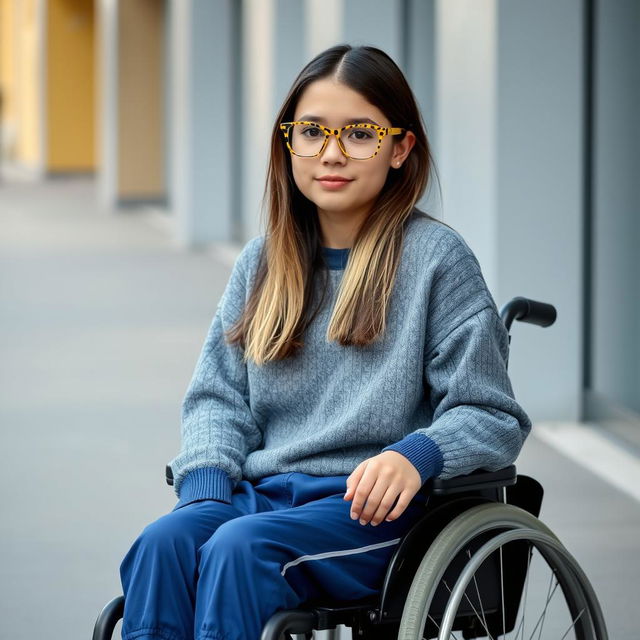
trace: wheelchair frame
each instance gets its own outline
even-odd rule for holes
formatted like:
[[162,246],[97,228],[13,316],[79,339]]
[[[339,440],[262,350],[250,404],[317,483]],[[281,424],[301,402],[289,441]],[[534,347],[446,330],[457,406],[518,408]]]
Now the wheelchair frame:
[[[516,474],[515,464],[497,471],[477,470],[467,475],[446,479],[430,478],[424,486],[429,494],[427,511],[402,539],[390,561],[380,593],[370,598],[344,603],[337,601],[308,601],[300,608],[275,612],[263,628],[260,640],[280,640],[294,634],[313,637],[313,631],[330,630],[329,638],[337,638],[337,625],[351,626],[353,639],[378,640],[393,638],[419,640],[423,637],[449,639],[451,630],[461,630],[464,638],[497,637],[499,633],[513,630],[522,598],[532,552],[531,543],[539,549],[558,578],[572,615],[580,611],[574,622],[579,640],[607,640],[608,636],[600,606],[588,579],[575,560],[548,527],[538,520],[543,496],[542,486],[532,477]],[[546,327],[556,320],[556,310],[552,305],[516,296],[499,311],[508,331],[514,319]],[[94,628],[93,640],[109,640],[124,610],[124,596],[119,596],[107,604],[99,615]],[[482,618],[465,592],[469,605],[458,608],[472,571],[478,569],[476,587]],[[511,544],[503,550],[501,546],[499,568],[495,551],[503,541]],[[172,470],[166,465],[167,484],[173,484]],[[451,590],[446,580],[456,584]]]

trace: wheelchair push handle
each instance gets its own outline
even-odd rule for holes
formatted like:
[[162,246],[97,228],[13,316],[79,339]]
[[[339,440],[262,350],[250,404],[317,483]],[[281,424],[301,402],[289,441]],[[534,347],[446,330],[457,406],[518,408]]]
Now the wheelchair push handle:
[[514,319],[543,327],[551,326],[555,321],[557,317],[557,313],[554,305],[519,296],[512,299],[501,308],[500,315],[509,331]]

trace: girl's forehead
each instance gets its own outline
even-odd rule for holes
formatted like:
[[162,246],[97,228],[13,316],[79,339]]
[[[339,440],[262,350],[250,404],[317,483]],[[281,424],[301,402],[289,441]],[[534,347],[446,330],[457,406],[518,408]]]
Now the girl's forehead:
[[332,79],[320,79],[309,84],[301,94],[296,105],[294,119],[315,120],[322,124],[330,124],[334,126],[339,126],[363,119],[375,122],[383,126],[388,126],[387,120],[382,111],[366,99],[363,95],[344,84]]

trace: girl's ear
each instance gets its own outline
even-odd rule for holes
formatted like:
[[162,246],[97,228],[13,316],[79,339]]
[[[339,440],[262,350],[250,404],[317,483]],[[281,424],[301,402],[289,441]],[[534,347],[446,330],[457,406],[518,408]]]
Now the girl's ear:
[[410,131],[406,131],[404,137],[401,141],[394,144],[393,152],[390,161],[390,166],[393,168],[399,168],[405,160],[415,143],[416,139],[415,134]]

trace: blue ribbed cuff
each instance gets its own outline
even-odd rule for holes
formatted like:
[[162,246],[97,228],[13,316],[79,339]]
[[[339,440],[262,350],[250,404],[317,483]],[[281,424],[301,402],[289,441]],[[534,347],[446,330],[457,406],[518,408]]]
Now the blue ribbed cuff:
[[185,476],[180,486],[178,507],[183,506],[194,501],[206,499],[211,499],[231,503],[233,483],[227,472],[215,467],[205,467],[194,469]]
[[430,438],[423,434],[413,433],[408,435],[400,441],[384,448],[382,451],[392,450],[400,453],[406,457],[416,468],[420,473],[422,484],[432,477],[437,477],[442,470],[444,465],[442,453],[438,445]]

